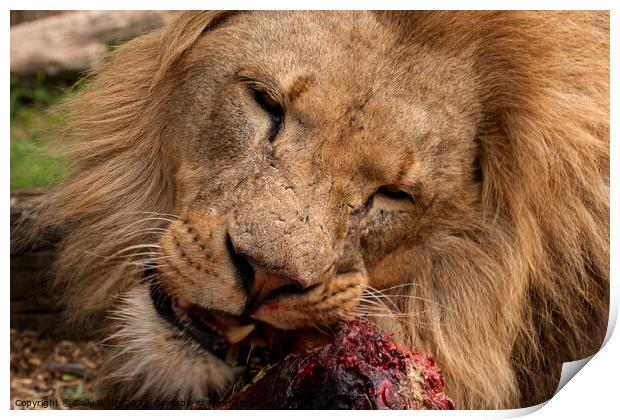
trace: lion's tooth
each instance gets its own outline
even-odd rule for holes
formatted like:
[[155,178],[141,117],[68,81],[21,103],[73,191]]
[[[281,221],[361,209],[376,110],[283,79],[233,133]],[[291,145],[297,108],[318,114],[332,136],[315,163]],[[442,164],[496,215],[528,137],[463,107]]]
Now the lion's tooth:
[[226,338],[230,344],[234,344],[238,343],[248,336],[255,328],[255,324],[248,324],[250,325],[237,326],[233,326],[229,327],[225,333]]

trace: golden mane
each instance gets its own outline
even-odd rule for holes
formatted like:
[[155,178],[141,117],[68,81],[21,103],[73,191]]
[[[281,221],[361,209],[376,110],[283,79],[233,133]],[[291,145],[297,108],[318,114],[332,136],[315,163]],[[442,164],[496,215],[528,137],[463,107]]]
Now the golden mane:
[[[512,357],[520,392],[514,392],[509,405],[532,405],[550,398],[558,383],[562,362],[584,358],[596,351],[602,342],[607,327],[609,288],[609,18],[606,13],[542,12],[475,12],[463,13],[439,12],[417,17],[416,25],[430,48],[446,49],[456,55],[475,46],[475,74],[483,100],[484,121],[477,137],[480,148],[479,158],[483,189],[482,200],[486,221],[481,248],[495,264],[490,264],[489,282],[504,283],[501,287],[493,285],[491,290],[502,291],[501,322],[493,313],[470,317],[472,324],[455,319],[437,326],[438,346],[442,347],[442,336],[451,336],[450,343],[486,342],[488,334],[505,334],[505,340],[514,341]],[[505,401],[510,392],[482,386],[485,378],[476,373],[467,352],[453,345],[442,350],[460,367],[461,381],[481,381],[479,389],[488,394],[500,392],[494,399]],[[471,281],[471,296],[490,289],[478,278],[466,278],[467,270],[446,270],[445,285]],[[461,307],[460,314],[475,313],[478,309],[467,299],[452,303]],[[471,394],[464,398],[473,404],[489,396]],[[485,373],[495,377],[509,373],[498,371]],[[482,319],[488,330],[475,327]]]
[[62,241],[60,254],[55,264],[59,286],[68,288],[69,307],[77,308],[71,317],[84,317],[91,311],[97,312],[109,308],[118,291],[125,289],[119,282],[133,280],[127,273],[128,268],[109,265],[110,257],[150,235],[123,237],[123,229],[152,215],[153,220],[146,220],[144,227],[161,225],[164,220],[157,220],[156,214],[172,211],[175,198],[174,186],[175,156],[166,141],[167,127],[165,118],[171,105],[166,100],[175,82],[167,78],[179,58],[207,26],[229,12],[209,12],[205,13],[187,13],[178,17],[176,23],[128,42],[114,52],[104,65],[90,76],[88,88],[81,91],[59,106],[66,118],[66,123],[57,134],[58,154],[69,162],[68,173],[62,185],[48,193],[35,212],[41,215],[30,228],[32,237],[42,230],[63,226],[70,229],[70,234]]
[[[425,328],[405,329],[400,338],[438,356],[448,379],[448,391],[462,407],[501,408],[535,404],[550,398],[558,381],[562,362],[584,358],[599,349],[606,331],[609,294],[609,17],[608,13],[556,12],[416,12],[402,15],[387,13],[378,16],[403,31],[403,37],[449,56],[469,56],[483,111],[477,135],[483,216],[473,221],[467,214],[458,230],[468,233],[445,239],[441,259],[429,261],[430,270],[417,272],[420,286],[410,286],[409,294],[420,297],[402,303]],[[66,180],[46,197],[32,232],[56,226],[70,227],[56,264],[57,281],[67,290],[66,296],[74,318],[83,318],[93,310],[109,309],[128,286],[141,280],[131,265],[110,263],[120,251],[149,240],[149,230],[140,236],[124,236],[127,227],[138,223],[145,229],[166,225],[157,215],[174,212],[176,153],[167,141],[174,104],[169,100],[176,85],[184,79],[176,63],[210,24],[216,24],[223,13],[187,13],[165,28],[152,32],[120,47],[84,90],[71,99],[68,104],[68,122],[61,134],[72,169]],[[509,349],[510,369],[499,361],[481,365],[494,347]],[[443,314],[423,303],[426,297],[453,309]],[[460,295],[442,293],[458,282],[462,286]],[[477,312],[491,306],[496,312]]]

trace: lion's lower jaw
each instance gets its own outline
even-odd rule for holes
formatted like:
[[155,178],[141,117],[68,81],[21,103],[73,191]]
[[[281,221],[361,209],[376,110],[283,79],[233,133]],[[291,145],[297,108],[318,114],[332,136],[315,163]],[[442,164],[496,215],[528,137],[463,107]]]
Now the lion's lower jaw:
[[205,350],[159,316],[152,304],[147,286],[134,289],[127,294],[122,305],[111,317],[114,331],[108,338],[106,345],[107,353],[101,369],[100,379],[97,388],[98,394],[107,397],[149,400],[150,403],[192,399],[201,401],[208,400],[210,395],[224,390],[230,386],[239,372]]

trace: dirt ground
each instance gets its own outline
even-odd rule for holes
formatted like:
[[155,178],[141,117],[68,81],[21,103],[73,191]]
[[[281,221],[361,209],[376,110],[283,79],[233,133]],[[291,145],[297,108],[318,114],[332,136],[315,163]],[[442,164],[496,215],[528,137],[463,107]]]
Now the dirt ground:
[[51,337],[41,337],[40,333],[32,331],[20,331],[11,329],[10,336],[10,350],[11,354],[10,371],[11,409],[69,409],[72,401],[93,398],[91,387],[93,372],[96,367],[100,351],[98,344],[91,341],[79,342],[55,339]]

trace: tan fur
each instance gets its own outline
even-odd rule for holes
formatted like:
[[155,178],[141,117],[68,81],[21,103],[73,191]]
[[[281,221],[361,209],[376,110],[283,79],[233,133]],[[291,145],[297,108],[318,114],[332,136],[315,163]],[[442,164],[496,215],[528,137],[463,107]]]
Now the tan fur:
[[[108,394],[149,398],[205,397],[210,389],[225,389],[236,373],[185,338],[174,338],[178,331],[155,317],[141,275],[146,263],[160,266],[162,288],[189,302],[237,314],[247,311],[249,294],[266,292],[240,288],[225,243],[228,236],[237,250],[255,261],[260,285],[294,280],[311,291],[269,301],[254,316],[284,329],[325,324],[366,313],[403,343],[435,356],[447,377],[447,392],[461,408],[508,408],[539,403],[553,395],[562,362],[590,356],[600,345],[606,330],[609,284],[609,16],[602,12],[419,12],[402,13],[320,12],[219,14],[191,12],[166,27],[121,46],[84,91],[71,100],[65,138],[73,171],[42,205],[39,228],[61,225],[71,228],[57,264],[59,283],[67,287],[67,298],[79,319],[96,309],[110,310],[111,347],[104,384]],[[271,143],[266,137],[271,123],[249,93],[250,89],[260,89],[286,109],[284,126]],[[416,196],[414,202],[373,194],[383,185]],[[203,366],[193,375],[183,373],[189,366]]]

